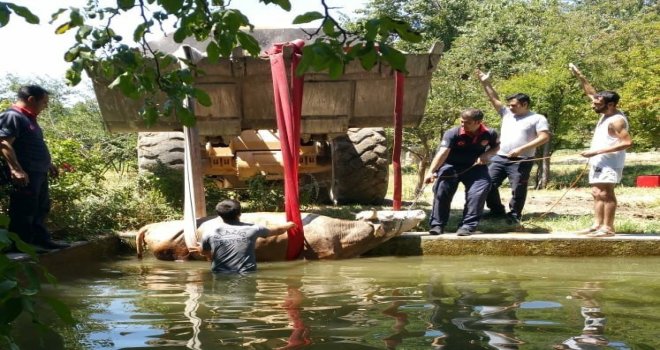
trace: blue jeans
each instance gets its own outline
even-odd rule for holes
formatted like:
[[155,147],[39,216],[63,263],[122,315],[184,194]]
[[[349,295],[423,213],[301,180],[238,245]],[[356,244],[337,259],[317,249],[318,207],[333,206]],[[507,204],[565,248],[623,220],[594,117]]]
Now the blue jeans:
[[494,213],[501,214],[505,214],[505,208],[501,201],[500,195],[498,190],[505,178],[509,179],[512,192],[512,196],[509,202],[509,210],[520,219],[526,199],[528,184],[531,170],[533,166],[533,162],[529,161],[523,162],[513,162],[524,159],[520,158],[510,159],[504,156],[497,155],[491,158],[491,162],[488,169],[492,182],[491,188],[486,200],[486,206]]
[[449,216],[451,202],[458,186],[459,182],[465,186],[465,204],[462,218],[458,226],[473,230],[477,228],[483,209],[485,200],[491,185],[491,180],[486,166],[482,165],[475,166],[466,171],[467,167],[459,167],[448,164],[444,164],[438,171],[438,178],[433,186],[434,200],[429,223],[431,227],[446,226]]

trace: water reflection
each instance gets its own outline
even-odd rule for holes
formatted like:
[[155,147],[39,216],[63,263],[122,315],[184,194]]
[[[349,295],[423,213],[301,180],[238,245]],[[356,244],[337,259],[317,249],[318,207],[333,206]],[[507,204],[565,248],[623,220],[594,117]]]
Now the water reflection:
[[278,350],[292,350],[299,349],[311,343],[310,335],[310,329],[306,324],[301,314],[304,297],[299,287],[302,287],[301,276],[287,279],[287,295],[281,307],[286,311],[289,321],[289,325],[292,329],[292,331],[285,346],[276,348]]
[[560,344],[555,345],[553,349],[560,350],[577,349],[590,350],[611,348],[618,349],[630,349],[625,343],[619,342],[611,342],[604,336],[605,332],[606,318],[598,301],[599,296],[603,288],[601,282],[585,282],[583,286],[571,293],[571,299],[575,299],[580,300],[580,313],[584,320],[584,326],[580,335],[571,337]]
[[451,291],[448,284],[443,282],[440,277],[434,276],[431,282],[429,295],[435,307],[430,320],[433,328],[441,331],[442,335],[435,338],[433,344],[436,349],[495,349],[499,350],[512,349],[518,349],[523,342],[514,335],[514,326],[520,323],[516,315],[516,311],[527,294],[525,290],[521,289],[518,281],[501,281],[487,284],[480,283],[455,285]]
[[[428,349],[599,349],[660,348],[655,335],[660,324],[660,287],[655,283],[660,277],[660,259],[614,261],[610,259],[567,260],[563,259],[498,259],[479,257],[386,258],[310,263],[263,263],[258,273],[245,276],[212,276],[206,262],[181,264],[147,260],[114,262],[95,267],[92,273],[61,280],[60,287],[52,292],[70,305],[82,324],[66,335],[62,347],[55,340],[36,345],[26,328],[21,327],[26,349],[104,349],[205,349]],[[565,268],[579,262],[580,270]]]
[[392,291],[392,296],[394,299],[382,312],[382,314],[394,319],[394,323],[391,327],[392,333],[384,337],[383,340],[387,349],[395,349],[402,344],[404,339],[407,338],[424,336],[427,332],[423,331],[410,331],[405,328],[409,324],[408,317],[408,313],[399,309],[407,303],[403,300],[397,298],[402,295],[398,288]]

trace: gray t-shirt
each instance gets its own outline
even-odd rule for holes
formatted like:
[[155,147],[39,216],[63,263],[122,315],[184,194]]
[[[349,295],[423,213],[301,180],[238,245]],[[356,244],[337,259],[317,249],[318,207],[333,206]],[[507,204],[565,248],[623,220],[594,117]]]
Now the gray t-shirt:
[[[549,131],[549,126],[546,118],[542,115],[532,112],[522,116],[517,116],[512,113],[509,108],[503,107],[499,112],[502,118],[500,137],[500,149],[497,155],[506,155],[514,149],[524,145],[535,139],[541,131]],[[536,148],[524,151],[519,157],[534,157]]]
[[201,242],[203,249],[213,252],[212,271],[216,273],[243,273],[256,271],[257,266],[255,252],[255,245],[258,237],[266,237],[270,231],[266,228],[261,226],[245,223],[241,223],[233,225],[229,225],[223,222],[221,218],[217,218],[206,222],[200,226],[200,230],[204,233]]

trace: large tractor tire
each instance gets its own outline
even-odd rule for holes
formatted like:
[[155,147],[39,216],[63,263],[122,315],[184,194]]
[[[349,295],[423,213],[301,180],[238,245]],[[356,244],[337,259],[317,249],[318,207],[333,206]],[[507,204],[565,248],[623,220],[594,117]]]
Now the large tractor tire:
[[170,169],[178,171],[182,171],[184,166],[184,137],[182,132],[140,132],[138,138],[138,167],[140,172],[146,172],[153,173],[161,169]]
[[349,129],[346,135],[335,138],[332,145],[334,181],[330,192],[332,200],[338,204],[371,204],[378,205],[383,203],[387,190],[389,177],[388,172],[389,164],[385,131],[381,128],[364,128],[360,129]]

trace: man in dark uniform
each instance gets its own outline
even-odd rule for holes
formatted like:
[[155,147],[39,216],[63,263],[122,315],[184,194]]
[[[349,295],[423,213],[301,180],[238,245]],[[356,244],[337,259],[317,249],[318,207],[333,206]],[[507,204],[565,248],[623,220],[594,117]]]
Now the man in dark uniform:
[[482,123],[484,113],[478,109],[470,108],[461,112],[461,126],[453,128],[445,132],[438,150],[431,164],[429,173],[425,178],[425,183],[435,182],[433,189],[434,199],[430,221],[430,234],[435,235],[442,234],[448,221],[451,203],[459,182],[465,186],[466,198],[462,219],[456,232],[460,236],[468,236],[476,231],[490,185],[491,181],[486,165],[490,157],[499,150],[499,140],[496,131],[485,127]]
[[7,162],[10,177],[14,188],[10,195],[9,215],[10,219],[9,231],[16,233],[23,241],[47,250],[63,248],[69,245],[53,242],[49,232],[45,225],[45,221],[50,208],[50,201],[48,187],[48,176],[58,176],[57,168],[51,163],[51,157],[43,136],[42,130],[37,122],[37,115],[47,107],[49,98],[47,91],[38,85],[29,85],[19,88],[17,102],[10,108],[0,114],[0,152]]

